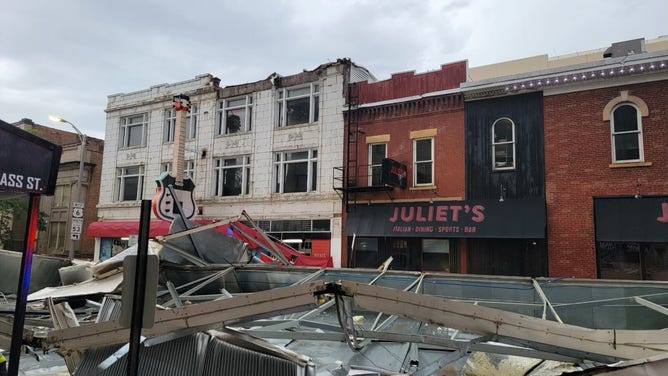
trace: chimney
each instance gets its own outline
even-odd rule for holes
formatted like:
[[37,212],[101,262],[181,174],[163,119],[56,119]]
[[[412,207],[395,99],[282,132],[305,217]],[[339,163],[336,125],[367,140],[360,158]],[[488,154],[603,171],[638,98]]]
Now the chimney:
[[603,55],[604,58],[609,58],[624,57],[629,55],[642,53],[646,52],[645,47],[645,38],[635,39],[626,41],[613,43],[608,49],[606,49]]

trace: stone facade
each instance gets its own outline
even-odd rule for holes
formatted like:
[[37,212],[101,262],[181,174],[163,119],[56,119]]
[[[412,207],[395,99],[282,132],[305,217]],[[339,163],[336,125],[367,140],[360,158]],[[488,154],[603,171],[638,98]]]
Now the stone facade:
[[[343,110],[346,103],[346,92],[351,70],[367,78],[372,76],[346,59],[322,65],[313,70],[289,76],[274,75],[257,82],[221,88],[218,79],[210,75],[201,75],[192,80],[177,83],[160,85],[134,93],[109,95],[107,109],[106,146],[103,165],[103,181],[98,208],[98,221],[139,220],[140,199],[152,199],[156,190],[155,180],[173,158],[174,142],[165,141],[166,112],[172,107],[172,95],[187,94],[193,106],[190,116],[197,116],[196,136],[185,143],[185,158],[194,171],[194,196],[197,207],[196,220],[237,218],[244,209],[256,222],[264,224],[275,235],[310,241],[311,223],[324,221],[329,223],[326,230],[322,229],[316,238],[324,241],[336,266],[340,266],[341,230],[341,200],[333,188],[333,168],[343,164]],[[310,151],[316,173],[308,179],[314,184],[306,191],[286,193],[277,188],[277,158],[288,153]],[[317,87],[318,119],[278,127],[279,111],[279,96],[289,96],[289,90]],[[228,159],[248,157],[250,174],[244,176],[248,189],[247,193],[227,195],[221,193],[221,168]],[[223,121],[224,108],[230,100],[247,99],[250,104],[250,128],[227,133]],[[119,200],[119,173],[123,167],[141,166],[143,173],[141,196],[133,200]],[[121,123],[126,117],[145,113],[147,120],[145,140],[141,145],[125,148]],[[291,232],[278,227],[289,227],[297,223],[307,223],[309,228],[302,232]]]

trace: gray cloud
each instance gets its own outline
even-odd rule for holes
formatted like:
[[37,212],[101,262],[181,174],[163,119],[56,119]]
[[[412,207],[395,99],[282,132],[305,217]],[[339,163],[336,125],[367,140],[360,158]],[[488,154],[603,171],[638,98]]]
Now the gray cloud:
[[34,0],[4,3],[0,19],[0,119],[13,122],[25,117],[46,125],[59,126],[47,121],[48,114],[59,115],[76,124],[88,134],[100,138],[104,136],[107,95],[144,89],[153,85],[190,79],[200,74],[210,73],[220,78],[222,86],[262,80],[271,73],[292,74],[345,56],[368,68],[380,79],[388,79],[393,72],[437,70],[441,64],[468,59],[470,67],[540,54],[558,55],[608,46],[612,42],[640,37],[653,38],[667,33],[664,18],[668,11],[668,2],[661,0],[632,1],[616,0],[564,0],[557,2],[522,0],[499,2],[488,0],[371,0],[217,1],[181,2],[148,0],[136,1]]

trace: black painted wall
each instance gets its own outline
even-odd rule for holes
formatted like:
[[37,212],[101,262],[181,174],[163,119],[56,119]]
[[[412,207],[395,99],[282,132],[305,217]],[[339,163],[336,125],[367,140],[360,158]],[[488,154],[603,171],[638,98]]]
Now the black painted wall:
[[[543,103],[542,92],[470,101],[465,102],[466,152],[466,192],[468,200],[485,199],[498,199],[504,186],[504,200],[545,197],[544,147],[543,126]],[[548,256],[546,239],[467,239],[467,272],[474,274],[529,276],[534,277],[547,275]],[[492,164],[492,125],[498,118],[509,117],[515,124],[515,170],[494,171]]]
[[[466,185],[467,199],[492,199],[499,198],[502,184],[505,189],[504,198],[544,197],[545,191],[544,165],[543,110],[542,92],[533,93],[465,102],[466,122]],[[492,171],[492,125],[498,118],[507,117],[515,122],[516,158],[516,169],[508,171]]]

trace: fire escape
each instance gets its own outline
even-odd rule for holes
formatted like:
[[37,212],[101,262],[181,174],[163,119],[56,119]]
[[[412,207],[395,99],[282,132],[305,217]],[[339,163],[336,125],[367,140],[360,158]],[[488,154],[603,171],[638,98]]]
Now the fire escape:
[[[393,187],[384,183],[380,185],[371,185],[369,180],[366,185],[361,179],[363,173],[366,176],[369,165],[366,163],[360,165],[358,158],[360,143],[360,136],[364,135],[364,131],[360,130],[360,122],[361,112],[359,108],[359,85],[351,82],[348,86],[348,110],[345,117],[346,121],[345,129],[346,135],[345,151],[344,149],[345,158],[344,167],[334,167],[334,188],[342,199],[345,212],[350,212],[352,207],[353,211],[356,206],[351,204],[358,203],[358,193],[379,192],[383,191],[388,193],[392,191]],[[366,145],[363,139],[361,145]]]

